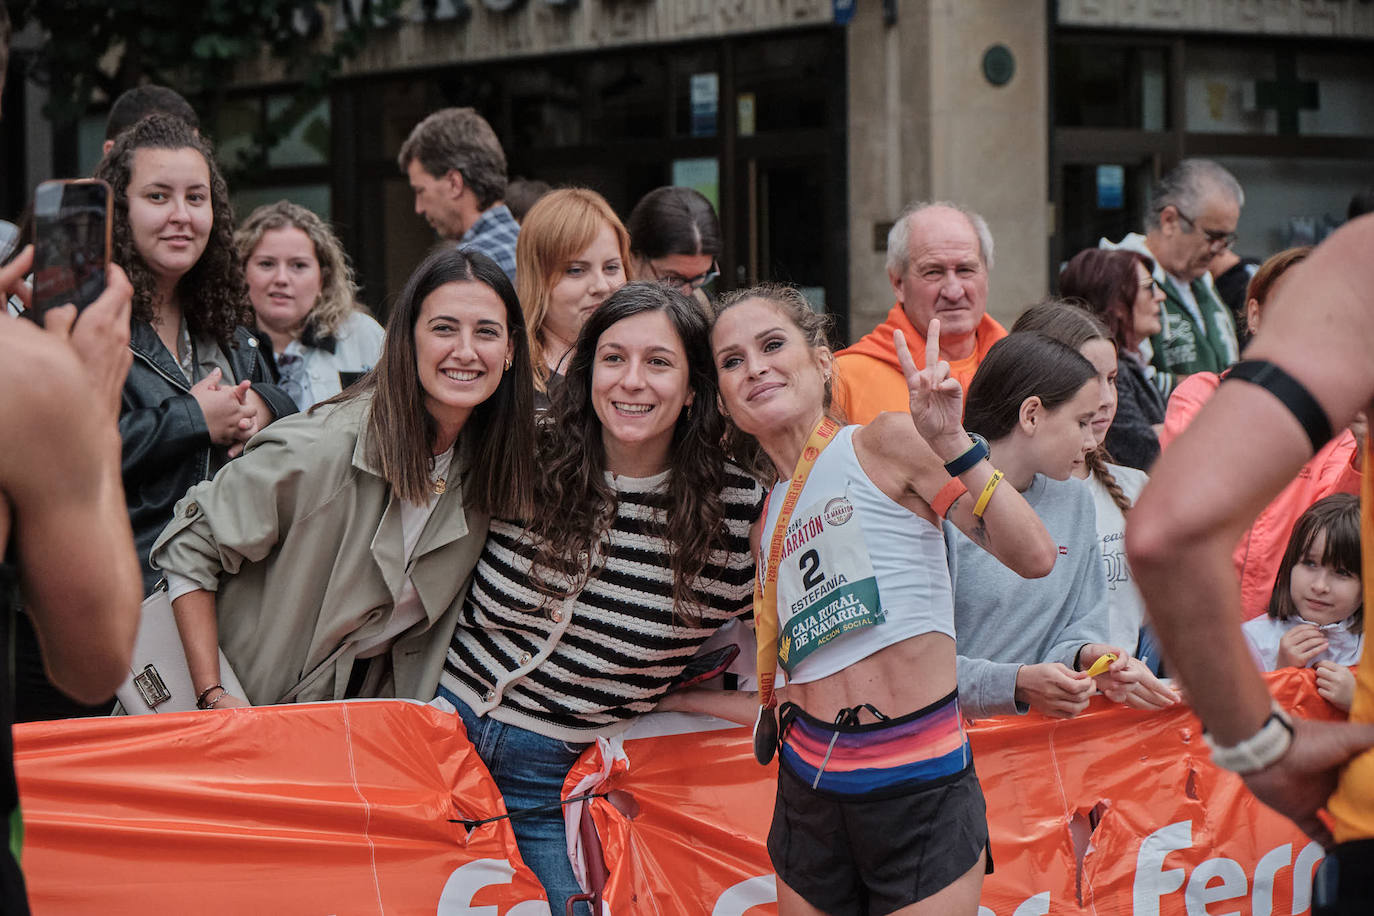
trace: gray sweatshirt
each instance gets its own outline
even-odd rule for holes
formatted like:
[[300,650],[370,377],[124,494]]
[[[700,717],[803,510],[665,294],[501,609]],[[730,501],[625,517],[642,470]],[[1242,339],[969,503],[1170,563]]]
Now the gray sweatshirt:
[[1022,665],[1058,661],[1073,669],[1077,652],[1086,643],[1107,643],[1109,616],[1105,577],[1091,492],[1081,479],[1058,481],[1037,474],[1024,495],[1059,548],[1055,566],[1047,577],[1024,580],[946,521],[944,525],[954,598],[959,702],[964,716],[971,718],[1028,711],[1014,699],[1016,673]]

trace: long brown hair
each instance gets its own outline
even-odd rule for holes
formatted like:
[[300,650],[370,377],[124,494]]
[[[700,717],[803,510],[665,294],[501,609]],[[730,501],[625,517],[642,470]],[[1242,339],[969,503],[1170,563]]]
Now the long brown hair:
[[425,406],[425,394],[419,382],[414,332],[426,297],[448,283],[478,282],[492,289],[505,305],[507,334],[513,346],[512,362],[492,395],[473,410],[459,437],[470,450],[470,468],[464,480],[466,507],[500,517],[522,517],[530,511],[534,477],[533,400],[530,357],[524,331],[523,315],[508,277],[496,263],[481,253],[444,246],[427,257],[409,278],[390,315],[380,357],[374,369],[348,389],[325,403],[347,400],[371,392],[373,401],[368,422],[369,456],[399,496],[409,502],[422,505],[431,493],[432,445],[437,426]]
[[673,433],[668,480],[662,506],[672,568],[674,613],[688,625],[700,622],[700,604],[694,588],[706,569],[729,549],[722,492],[725,478],[724,421],[717,409],[717,382],[712,364],[707,320],[695,302],[676,290],[652,283],[630,283],[616,291],[589,317],[572,352],[563,386],[557,390],[548,421],[540,430],[541,471],[535,504],[542,508],[528,529],[536,548],[535,568],[549,571],[568,585],[560,590],[531,577],[546,594],[562,598],[575,594],[600,571],[597,562],[617,511],[617,493],[606,483],[606,463],[601,422],[592,404],[592,374],[597,345],[603,333],[618,322],[645,312],[662,312],[675,329],[687,357],[689,386],[694,402],[681,410]]
[[1258,302],[1262,313],[1278,280],[1290,269],[1308,257],[1312,250],[1312,246],[1297,246],[1277,253],[1263,262],[1250,279],[1246,293],[1247,303],[1251,298]]
[[1037,397],[1047,410],[1054,410],[1074,397],[1084,385],[1097,377],[1097,370],[1088,359],[1069,346],[1040,332],[1023,331],[1011,334],[995,343],[989,350],[968,387],[964,421],[965,428],[994,442],[1008,436],[1018,426],[1022,404],[1031,397]]
[[134,156],[139,149],[195,150],[206,162],[210,180],[212,223],[205,249],[195,264],[179,280],[176,289],[190,333],[207,334],[228,348],[236,327],[253,325],[254,317],[243,272],[233,241],[234,219],[226,185],[208,141],[182,120],[167,114],[151,114],[121,133],[96,169],[94,177],[107,181],[113,190],[112,259],[126,270],[133,287],[132,318],[150,323],[155,315],[155,276],[135,247],[130,226],[128,192]]
[[[1024,331],[1039,331],[1081,352],[1084,345],[1094,340],[1111,340],[1105,327],[1099,319],[1079,305],[1060,300],[1048,299],[1029,308],[1019,316],[1012,328],[1012,333]],[[1115,504],[1124,515],[1132,508],[1132,504],[1109,468],[1110,456],[1103,444],[1085,455],[1085,463],[1092,476],[1101,483]]]
[[1081,251],[1070,260],[1059,277],[1059,289],[1061,296],[1082,301],[1089,312],[1101,320],[1120,352],[1133,351],[1141,342],[1134,329],[1134,303],[1140,287],[1136,264],[1143,265],[1148,273],[1153,273],[1155,261],[1139,253],[1122,249],[1111,250],[1094,248]]

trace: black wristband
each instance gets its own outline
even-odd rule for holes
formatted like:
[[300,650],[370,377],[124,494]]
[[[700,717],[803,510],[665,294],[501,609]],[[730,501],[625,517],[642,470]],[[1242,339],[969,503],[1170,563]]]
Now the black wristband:
[[976,433],[969,433],[972,443],[966,451],[954,459],[944,464],[945,469],[951,478],[956,478],[989,456],[989,449],[986,439]]
[[1223,381],[1240,380],[1259,386],[1274,395],[1290,412],[1300,424],[1309,439],[1314,453],[1331,440],[1333,433],[1329,418],[1319,403],[1301,383],[1280,367],[1268,360],[1244,360],[1231,367],[1223,377]]

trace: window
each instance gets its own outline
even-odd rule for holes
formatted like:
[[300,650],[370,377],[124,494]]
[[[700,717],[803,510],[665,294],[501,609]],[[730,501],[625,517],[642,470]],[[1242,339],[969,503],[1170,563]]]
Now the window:
[[1056,127],[1126,128],[1157,131],[1168,127],[1167,85],[1168,53],[1165,47],[1094,43],[1075,40],[1061,40],[1056,46],[1054,64],[1054,95]]

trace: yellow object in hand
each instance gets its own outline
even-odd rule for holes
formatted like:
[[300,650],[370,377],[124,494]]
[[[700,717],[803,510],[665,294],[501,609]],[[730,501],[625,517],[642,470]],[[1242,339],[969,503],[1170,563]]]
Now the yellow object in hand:
[[1106,653],[1099,657],[1087,670],[1087,674],[1091,677],[1096,677],[1100,675],[1105,674],[1110,666],[1119,657],[1114,653]]

